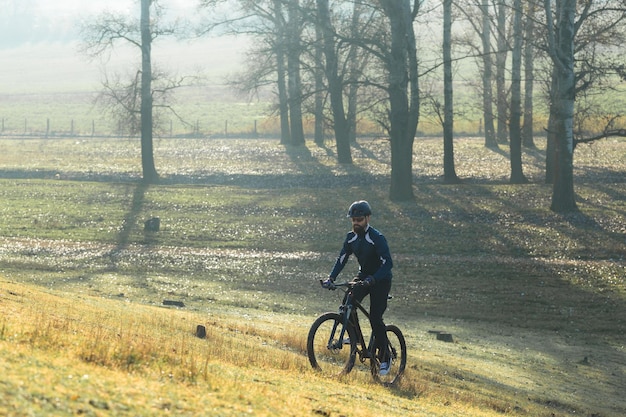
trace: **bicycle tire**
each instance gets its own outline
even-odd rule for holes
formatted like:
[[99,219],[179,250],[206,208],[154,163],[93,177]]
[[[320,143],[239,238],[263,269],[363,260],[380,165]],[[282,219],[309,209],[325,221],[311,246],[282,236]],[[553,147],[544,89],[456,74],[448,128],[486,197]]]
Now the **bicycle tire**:
[[384,376],[379,375],[380,363],[378,358],[374,357],[370,359],[371,371],[374,380],[386,386],[392,386],[397,384],[400,380],[405,370],[407,359],[407,351],[405,339],[400,329],[394,325],[387,325],[386,330],[388,341],[388,346],[392,356],[392,363],[391,368],[388,374]]
[[[336,376],[346,374],[350,372],[354,366],[356,357],[356,338],[353,326],[347,326],[343,341],[338,341],[343,325],[343,316],[337,313],[330,312],[320,315],[311,326],[307,339],[307,353],[311,366],[322,374],[330,376]],[[345,344],[348,337],[349,342]]]

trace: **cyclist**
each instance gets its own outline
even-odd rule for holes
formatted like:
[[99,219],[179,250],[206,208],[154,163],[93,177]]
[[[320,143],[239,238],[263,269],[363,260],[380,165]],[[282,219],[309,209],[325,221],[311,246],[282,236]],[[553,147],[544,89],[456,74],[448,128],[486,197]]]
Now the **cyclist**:
[[387,352],[387,345],[386,326],[383,320],[383,315],[387,307],[388,297],[391,287],[393,263],[387,241],[383,235],[369,224],[370,217],[372,212],[368,201],[356,201],[350,205],[347,216],[352,220],[352,230],[347,234],[340,253],[328,278],[321,282],[324,288],[333,288],[332,284],[346,264],[350,255],[354,254],[360,267],[355,281],[360,281],[361,285],[354,288],[353,296],[360,303],[366,295],[370,294],[370,320],[380,357],[380,375],[385,375],[389,372],[391,365],[391,359]]

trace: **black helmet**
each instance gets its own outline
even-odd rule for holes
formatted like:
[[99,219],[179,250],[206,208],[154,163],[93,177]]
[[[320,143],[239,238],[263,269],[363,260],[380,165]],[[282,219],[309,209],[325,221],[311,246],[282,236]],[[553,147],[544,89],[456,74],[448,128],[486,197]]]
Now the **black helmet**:
[[368,202],[364,200],[356,201],[351,204],[348,211],[347,217],[356,217],[367,216],[371,215],[371,208]]

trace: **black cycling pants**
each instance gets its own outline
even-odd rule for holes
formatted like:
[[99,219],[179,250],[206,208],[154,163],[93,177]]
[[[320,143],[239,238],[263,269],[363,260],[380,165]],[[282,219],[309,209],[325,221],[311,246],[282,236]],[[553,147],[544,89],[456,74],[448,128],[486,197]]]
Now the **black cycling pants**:
[[[386,326],[383,320],[383,315],[387,308],[388,298],[391,287],[391,279],[376,282],[376,284],[370,287],[354,287],[353,298],[360,302],[369,294],[370,296],[370,319],[373,333],[376,340],[376,346],[380,351],[382,355],[386,355],[386,349],[381,349],[386,347],[388,343],[386,332]],[[380,360],[386,360],[386,357],[381,357]]]

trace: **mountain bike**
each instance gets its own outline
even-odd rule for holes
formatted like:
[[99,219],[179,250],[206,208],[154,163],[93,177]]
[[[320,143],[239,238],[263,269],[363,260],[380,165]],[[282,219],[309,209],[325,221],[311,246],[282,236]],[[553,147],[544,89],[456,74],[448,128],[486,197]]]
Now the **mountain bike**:
[[[371,335],[367,344],[359,322],[358,310],[369,320],[370,315],[360,302],[353,298],[353,289],[361,283],[347,282],[333,285],[331,289],[340,288],[344,289],[345,295],[337,313],[329,312],[320,315],[311,326],[307,339],[307,353],[311,366],[322,373],[331,376],[344,375],[350,372],[354,367],[357,357],[361,363],[369,362],[371,373],[375,381],[389,386],[398,383],[406,367],[407,352],[405,339],[400,329],[394,325],[386,325],[386,331],[389,343],[386,352],[375,348],[374,334]],[[388,354],[391,359],[391,367],[388,374],[384,376],[379,374],[381,359],[386,360]]]

